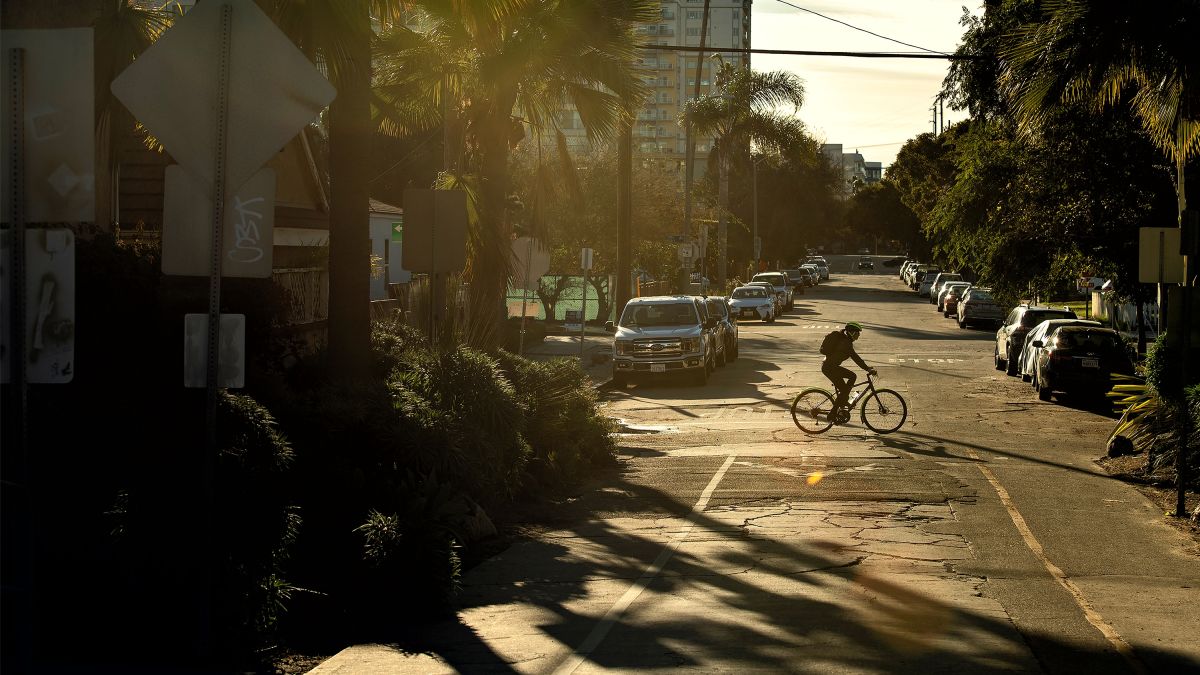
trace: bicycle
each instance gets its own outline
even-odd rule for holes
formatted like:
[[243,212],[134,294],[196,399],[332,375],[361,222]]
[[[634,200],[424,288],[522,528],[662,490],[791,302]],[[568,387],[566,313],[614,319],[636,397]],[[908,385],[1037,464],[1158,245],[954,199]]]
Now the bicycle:
[[[867,427],[878,433],[884,434],[894,432],[902,426],[907,416],[907,404],[900,394],[890,389],[875,389],[872,375],[868,374],[865,381],[852,387],[852,394],[846,406],[835,406],[835,395],[822,388],[808,388],[803,390],[794,398],[791,408],[792,418],[799,429],[808,434],[821,434],[834,425],[841,425],[847,423],[856,404],[860,407],[860,418]],[[862,392],[854,391],[865,388]]]

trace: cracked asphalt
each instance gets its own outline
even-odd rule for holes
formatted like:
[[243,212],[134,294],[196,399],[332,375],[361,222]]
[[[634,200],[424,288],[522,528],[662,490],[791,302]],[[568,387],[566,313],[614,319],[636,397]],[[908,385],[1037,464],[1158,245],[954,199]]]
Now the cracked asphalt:
[[[633,386],[607,394],[606,412],[622,424],[620,468],[559,509],[547,510],[542,527],[465,574],[457,618],[427,626],[416,654],[394,645],[361,645],[347,649],[312,671],[318,673],[485,672],[553,673],[627,671],[874,673],[1048,672],[1053,673],[1200,672],[1200,561],[1194,543],[1164,524],[1158,511],[1132,487],[1111,480],[1095,465],[1114,420],[1087,401],[1039,402],[1027,384],[992,369],[992,331],[958,329],[877,263],[880,274],[849,274],[850,258],[831,258],[835,279],[799,298],[794,312],[773,324],[741,324],[741,358],[718,371],[704,388],[669,382]],[[880,437],[855,419],[820,436],[806,436],[790,420],[790,398],[805,386],[824,385],[817,346],[829,327],[852,320],[867,326],[858,351],[909,404],[909,418],[899,432]]]

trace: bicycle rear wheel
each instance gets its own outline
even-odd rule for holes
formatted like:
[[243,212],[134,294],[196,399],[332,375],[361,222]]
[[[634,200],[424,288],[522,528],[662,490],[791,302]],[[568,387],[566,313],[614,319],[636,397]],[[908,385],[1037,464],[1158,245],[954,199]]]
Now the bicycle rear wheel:
[[834,399],[830,393],[821,389],[812,388],[801,391],[794,399],[791,408],[792,418],[797,427],[802,431],[809,434],[819,434],[829,429],[833,423],[833,417]]
[[888,389],[878,389],[864,399],[861,409],[861,418],[864,424],[875,432],[884,434],[893,432],[900,428],[906,419],[907,411],[907,405],[903,398],[895,391]]

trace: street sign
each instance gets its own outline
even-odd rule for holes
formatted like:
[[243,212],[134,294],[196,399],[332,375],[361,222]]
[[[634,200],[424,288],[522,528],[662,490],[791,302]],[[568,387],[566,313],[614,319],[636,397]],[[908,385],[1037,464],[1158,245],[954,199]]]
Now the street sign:
[[403,216],[401,215],[398,220],[391,223],[391,242],[403,245]]
[[520,237],[512,241],[513,268],[512,287],[532,291],[537,291],[539,279],[550,270],[550,252],[540,241],[527,237]]
[[581,251],[581,269],[585,271],[591,270],[593,266],[593,249],[589,248],[583,248]]
[[[25,382],[33,384],[61,384],[70,382],[74,376],[75,306],[75,237],[68,229],[32,229],[25,231]],[[0,316],[0,381],[10,383],[12,350],[8,343],[12,281],[9,277],[9,251],[11,231],[5,230],[0,238],[0,291],[3,307]]]
[[[218,354],[218,386],[228,388],[243,388],[245,384],[245,314],[220,314],[220,344]],[[206,386],[207,359],[206,355],[208,314],[186,314],[184,328],[184,386],[188,388],[202,388]]]
[[678,245],[677,250],[677,257],[681,263],[688,263],[699,257],[699,246],[694,243],[683,243]]
[[1180,255],[1180,228],[1139,228],[1139,268],[1138,281],[1145,283],[1183,283],[1185,279],[1184,256]]
[[[264,168],[260,170],[238,190],[230,192],[224,212],[222,277],[236,277],[268,278],[272,275],[273,253],[273,233],[276,175],[273,169]],[[213,219],[211,194],[196,177],[177,165],[166,166],[164,181],[164,213],[162,247],[162,268],[164,275],[205,276],[210,275],[211,224]]]
[[565,310],[563,327],[564,331],[569,332],[581,331],[583,327],[582,322],[582,310]]
[[459,271],[465,267],[468,223],[466,193],[460,190],[409,189],[404,191],[404,244],[402,248],[402,267],[409,272],[444,273]]
[[[24,221],[30,223],[95,222],[95,152],[93,34],[91,27],[48,30],[0,30],[0,42],[6,55],[12,49],[24,49],[22,82],[24,111],[14,111],[8,100],[12,85],[10,67],[1,68],[5,103],[0,109],[0,129],[12,130],[12,113],[23,114],[24,184]],[[5,148],[5,161],[0,163],[5,202],[13,195],[13,177]]]
[[313,122],[335,96],[335,90],[304,55],[251,0],[220,0],[197,3],[111,83],[111,91],[166,148],[177,162],[201,180],[206,189],[211,189],[217,156],[218,86],[218,63],[223,56],[220,43],[222,6],[232,5],[228,106],[228,127],[226,169],[228,190],[235,191],[307,124]]

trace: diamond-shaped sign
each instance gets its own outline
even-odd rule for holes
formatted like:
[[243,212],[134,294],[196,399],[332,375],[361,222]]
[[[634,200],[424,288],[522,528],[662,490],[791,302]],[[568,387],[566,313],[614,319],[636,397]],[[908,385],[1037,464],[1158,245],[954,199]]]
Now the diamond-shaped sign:
[[297,48],[251,0],[207,0],[196,5],[111,83],[111,91],[163,144],[174,159],[211,189],[215,161],[218,108],[218,69],[221,47],[221,6],[232,5],[226,172],[228,190],[236,190],[333,99],[336,91]]

